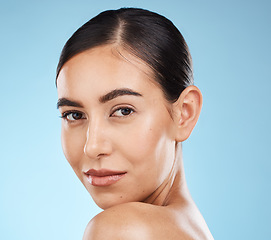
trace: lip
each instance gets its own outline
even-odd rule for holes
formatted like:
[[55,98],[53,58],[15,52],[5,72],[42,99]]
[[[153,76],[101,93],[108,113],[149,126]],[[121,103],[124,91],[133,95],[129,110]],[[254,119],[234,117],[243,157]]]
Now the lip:
[[109,186],[117,182],[126,175],[127,172],[123,171],[118,171],[106,169],[101,169],[97,170],[93,169],[87,170],[89,171],[84,172],[86,176],[89,183],[94,186],[98,186],[101,187],[105,186]]

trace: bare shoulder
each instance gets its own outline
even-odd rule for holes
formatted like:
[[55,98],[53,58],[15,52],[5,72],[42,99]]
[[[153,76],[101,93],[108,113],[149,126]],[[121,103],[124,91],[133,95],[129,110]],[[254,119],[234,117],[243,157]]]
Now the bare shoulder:
[[172,212],[166,208],[149,204],[135,202],[133,203],[128,203],[115,206],[104,211],[93,218],[89,223],[86,228],[83,240],[117,239],[134,240],[157,239],[155,240],[164,239],[194,239],[178,226],[177,220]]

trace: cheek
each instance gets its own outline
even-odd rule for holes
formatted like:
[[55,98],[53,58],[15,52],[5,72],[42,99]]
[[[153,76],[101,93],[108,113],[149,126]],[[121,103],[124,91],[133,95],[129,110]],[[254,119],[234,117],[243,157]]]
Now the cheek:
[[140,171],[147,171],[151,174],[161,175],[161,172],[166,164],[168,166],[167,161],[171,161],[174,156],[172,153],[174,148],[174,141],[171,140],[169,127],[170,125],[167,120],[168,119],[158,118],[152,113],[150,116],[140,119],[135,123],[128,127],[131,129],[125,129],[125,135],[120,136],[119,139],[122,139],[122,151],[126,153],[126,159],[128,159],[133,168],[138,169]]
[[125,189],[125,193],[129,193],[128,195],[129,201],[143,201],[155,191],[167,178],[173,165],[175,144],[170,138],[167,129],[166,125],[162,125],[159,123],[144,119],[144,121],[133,125],[130,129],[126,129],[126,135],[119,135],[119,139],[122,139],[118,147],[121,153],[121,159],[125,159],[126,163],[128,163],[129,168],[127,169],[129,173],[129,190]]
[[80,132],[66,129],[65,124],[66,123],[63,123],[61,133],[61,140],[62,144],[63,152],[67,160],[76,173],[77,169],[80,169],[80,160],[82,157],[84,149],[84,138]]

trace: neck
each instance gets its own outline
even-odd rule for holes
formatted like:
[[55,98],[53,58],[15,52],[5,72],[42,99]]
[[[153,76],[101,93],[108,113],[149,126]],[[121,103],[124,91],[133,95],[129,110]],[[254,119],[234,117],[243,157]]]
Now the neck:
[[171,170],[168,176],[162,184],[143,202],[148,203],[155,205],[164,206],[168,206],[169,204],[177,202],[181,200],[184,200],[189,194],[186,183],[183,165],[182,152],[182,148],[181,143],[177,143],[176,145],[176,149],[174,162]]

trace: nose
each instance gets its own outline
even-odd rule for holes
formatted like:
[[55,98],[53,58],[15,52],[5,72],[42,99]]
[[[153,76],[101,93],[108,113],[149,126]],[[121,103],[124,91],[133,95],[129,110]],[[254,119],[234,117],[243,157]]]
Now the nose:
[[104,156],[110,155],[112,151],[112,148],[108,133],[105,128],[101,123],[98,122],[89,124],[86,135],[86,140],[84,148],[84,154],[88,156],[91,159],[98,159]]

